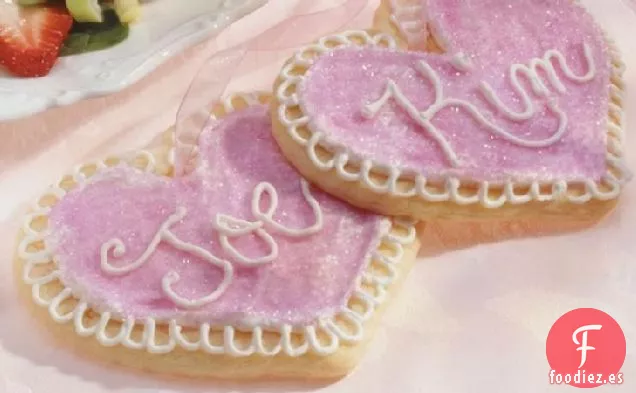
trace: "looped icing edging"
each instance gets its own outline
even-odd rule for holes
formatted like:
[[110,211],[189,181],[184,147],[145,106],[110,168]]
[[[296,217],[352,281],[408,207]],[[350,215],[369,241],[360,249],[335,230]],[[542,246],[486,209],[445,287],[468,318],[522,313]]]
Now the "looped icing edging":
[[427,40],[428,32],[426,20],[423,16],[424,14],[424,6],[420,0],[389,0],[388,4],[390,11],[390,21],[395,28],[405,37],[410,47]]
[[[36,230],[33,222],[50,214],[52,205],[43,203],[47,196],[59,201],[67,192],[63,186],[69,179],[80,185],[91,177],[112,166],[108,159],[94,164],[86,164],[75,168],[72,174],[65,176],[56,184],[48,189],[35,203],[32,212],[26,216],[23,227],[24,237],[18,245],[18,257],[24,262],[22,276],[24,283],[31,286],[33,301],[41,307],[45,307],[53,320],[60,324],[72,324],[76,333],[82,337],[94,337],[102,345],[108,347],[120,345],[130,349],[147,351],[154,354],[164,354],[180,348],[190,351],[202,351],[209,354],[242,357],[254,355],[271,356],[282,354],[288,356],[295,357],[310,353],[326,356],[336,352],[342,344],[358,343],[364,339],[364,324],[385,299],[388,288],[397,279],[397,268],[405,253],[405,247],[416,241],[415,222],[397,219],[384,221],[381,235],[372,251],[366,257],[366,268],[356,280],[354,289],[347,303],[354,301],[362,308],[345,305],[341,311],[330,317],[322,318],[308,326],[274,325],[219,326],[206,323],[198,326],[196,334],[191,333],[195,328],[180,324],[177,320],[159,321],[152,318],[141,319],[123,318],[108,310],[98,310],[80,293],[75,293],[70,284],[62,282],[55,257],[49,250],[45,240],[49,232],[48,228]],[[117,157],[116,161],[131,163],[142,161],[141,170],[155,173],[160,170],[152,153],[142,150],[128,157]],[[44,296],[41,288],[56,282],[62,283],[62,289],[53,296]],[[251,338],[247,344],[237,339],[237,332],[251,334]],[[271,345],[265,337],[267,333],[279,333],[276,342]],[[44,269],[47,273],[35,275],[33,270],[46,265],[54,268]],[[210,336],[215,333],[222,336],[221,343],[213,342]],[[225,100],[226,112],[232,112],[231,100]],[[98,314],[90,325],[86,323],[86,318]],[[248,102],[259,102],[255,95],[251,95]],[[85,174],[84,168],[93,168],[92,175]],[[43,245],[42,249],[32,250],[38,244]],[[381,244],[387,251],[380,251]],[[191,330],[188,334],[183,333],[185,329]],[[370,267],[375,264],[380,269]]]
[[[619,196],[625,183],[631,179],[632,174],[625,164],[622,150],[624,115],[622,107],[624,82],[623,77],[625,66],[621,59],[621,54],[613,40],[605,35],[612,59],[609,93],[610,98],[608,123],[606,160],[607,170],[599,183],[592,179],[570,183],[564,180],[557,180],[550,183],[532,182],[525,193],[518,193],[518,185],[511,179],[502,184],[492,184],[486,181],[480,182],[472,194],[468,194],[459,178],[447,176],[440,187],[432,186],[426,177],[396,166],[386,166],[372,160],[355,158],[348,147],[332,142],[311,120],[299,99],[297,92],[305,79],[305,73],[298,73],[297,69],[309,69],[320,56],[339,47],[380,46],[395,49],[397,45],[394,37],[385,33],[370,33],[364,30],[355,30],[324,37],[317,42],[300,49],[288,64],[284,66],[279,75],[281,81],[274,94],[279,103],[277,110],[279,120],[294,141],[304,147],[309,158],[316,167],[324,171],[334,170],[338,177],[345,181],[361,183],[378,193],[404,197],[419,197],[429,202],[452,202],[462,205],[479,204],[486,208],[499,208],[507,204],[520,205],[535,201],[546,202],[561,200],[576,204],[583,204],[593,200],[612,200]],[[379,183],[373,179],[372,172],[386,176],[386,182]],[[583,192],[568,192],[576,184],[582,184]],[[318,153],[319,149],[329,152],[329,158],[323,160]],[[300,108],[299,114],[291,117],[292,108]],[[490,190],[501,189],[500,195],[492,196]],[[408,189],[400,189],[399,184],[409,184]],[[309,135],[304,136],[299,133],[301,129]],[[356,167],[351,171],[349,163]]]

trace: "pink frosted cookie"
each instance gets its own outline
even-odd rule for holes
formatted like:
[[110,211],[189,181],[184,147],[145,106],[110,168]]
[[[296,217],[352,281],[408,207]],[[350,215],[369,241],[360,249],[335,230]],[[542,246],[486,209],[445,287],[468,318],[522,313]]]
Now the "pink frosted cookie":
[[[421,40],[433,40],[444,53],[403,50],[389,32],[350,31],[324,38],[300,50],[285,64],[275,85],[275,100],[272,110],[275,136],[285,155],[314,184],[351,203],[387,215],[405,215],[420,219],[443,218],[459,219],[510,218],[598,219],[612,209],[629,175],[621,156],[623,67],[617,51],[584,8],[569,0],[407,0],[396,3],[419,3],[408,10],[418,13],[426,28],[414,36],[400,36],[411,47],[421,46]],[[394,21],[405,33],[418,29],[396,17]]]
[[280,154],[272,135],[266,96],[237,96],[218,107],[213,121],[198,141],[198,166],[191,175],[172,179],[166,153],[141,151],[131,160],[112,159],[80,167],[50,189],[36,204],[36,210],[27,216],[17,254],[24,280],[35,303],[47,308],[47,319],[58,323],[49,328],[67,336],[76,335],[79,350],[122,365],[170,374],[227,378],[326,378],[343,376],[355,365],[383,305],[399,274],[405,272],[419,248],[412,222],[391,220],[359,210],[318,190],[302,179]]

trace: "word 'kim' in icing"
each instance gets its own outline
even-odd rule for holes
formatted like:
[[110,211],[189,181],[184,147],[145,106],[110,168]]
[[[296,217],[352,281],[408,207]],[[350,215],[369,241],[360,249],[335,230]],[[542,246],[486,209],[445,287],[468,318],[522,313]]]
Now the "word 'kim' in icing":
[[[272,184],[264,182],[258,184],[253,191],[251,208],[255,221],[246,221],[224,214],[216,214],[212,226],[218,232],[221,247],[238,265],[250,267],[270,263],[278,257],[278,246],[275,240],[265,227],[269,227],[270,231],[292,237],[308,236],[321,230],[323,226],[323,215],[318,202],[311,193],[307,182],[301,178],[300,183],[304,198],[311,208],[316,222],[307,228],[289,228],[275,221],[274,216],[278,206],[278,193]],[[187,208],[178,206],[175,213],[169,216],[161,225],[143,253],[137,260],[113,266],[109,258],[109,251],[116,258],[122,257],[127,251],[122,239],[112,239],[102,244],[100,252],[100,264],[102,271],[110,275],[123,275],[139,268],[146,263],[162,241],[181,251],[187,252],[223,270],[223,280],[210,294],[197,299],[186,299],[177,294],[172,287],[181,278],[175,270],[168,273],[162,278],[162,290],[176,305],[186,308],[198,308],[213,302],[223,295],[232,282],[234,269],[230,261],[218,257],[201,247],[181,240],[170,229],[187,216]],[[252,233],[264,241],[270,251],[265,257],[250,258],[244,255],[231,244],[230,239],[245,235]],[[260,208],[265,196],[269,196],[269,205],[264,211]]]
[[[492,87],[486,82],[480,83],[480,89],[487,101],[508,118],[514,121],[523,121],[531,119],[537,111],[529,94],[520,82],[520,75],[525,76],[530,82],[534,93],[538,96],[548,98],[547,107],[558,119],[558,129],[548,138],[537,140],[525,139],[510,133],[484,116],[474,104],[465,100],[444,97],[442,80],[436,71],[424,60],[419,60],[416,64],[416,69],[421,76],[429,80],[433,87],[435,99],[428,109],[421,111],[404,95],[399,87],[393,80],[388,80],[385,91],[378,100],[365,104],[361,113],[367,118],[373,118],[392,98],[430,137],[435,140],[452,166],[457,167],[462,163],[447,139],[431,121],[438,112],[448,107],[463,108],[484,128],[493,134],[509,142],[523,147],[540,148],[549,146],[560,140],[566,131],[568,122],[567,115],[559,108],[555,97],[549,97],[550,89],[543,81],[539,72],[543,69],[551,86],[562,94],[567,91],[560,79],[553,63],[555,59],[566,78],[577,83],[590,82],[595,77],[596,71],[590,47],[584,43],[584,52],[588,67],[588,72],[582,76],[575,75],[560,52],[556,50],[548,50],[544,57],[531,59],[529,66],[521,64],[513,64],[510,69],[510,78],[514,90],[522,99],[525,109],[520,112],[516,112],[507,107],[499,98]],[[470,70],[471,64],[464,55],[460,54],[451,59],[451,65],[462,72]]]

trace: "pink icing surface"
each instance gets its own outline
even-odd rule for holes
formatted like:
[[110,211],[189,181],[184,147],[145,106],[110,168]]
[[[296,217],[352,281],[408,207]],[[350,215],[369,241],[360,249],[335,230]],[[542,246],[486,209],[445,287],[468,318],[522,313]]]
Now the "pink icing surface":
[[[605,162],[610,59],[603,35],[590,16],[570,0],[430,0],[425,2],[427,18],[432,21],[435,34],[445,46],[447,55],[394,51],[377,48],[353,48],[337,49],[320,57],[308,72],[299,90],[299,98],[314,127],[325,133],[329,144],[347,147],[356,157],[372,159],[380,164],[397,166],[430,177],[453,175],[464,179],[501,181],[512,178],[517,181],[538,181],[598,179],[606,172]],[[538,148],[515,145],[489,132],[464,110],[451,107],[443,109],[432,120],[456,152],[460,161],[458,167],[451,166],[437,143],[392,100],[372,119],[362,117],[363,104],[377,100],[384,92],[388,79],[393,80],[419,111],[425,111],[433,102],[434,96],[431,83],[415,70],[416,63],[423,59],[439,73],[446,97],[469,101],[485,116],[513,135],[532,140],[546,139],[557,130],[558,118],[547,109],[547,98],[532,93],[527,80],[522,78],[538,112],[528,121],[510,121],[488,103],[478,88],[480,82],[488,82],[506,105],[517,112],[524,108],[519,96],[512,88],[509,70],[514,63],[529,65],[532,58],[543,58],[548,50],[560,50],[575,75],[584,76],[589,69],[583,48],[585,42],[591,48],[597,75],[590,82],[578,83],[567,79],[555,61],[557,75],[567,90],[563,95],[551,86],[550,91],[568,120],[566,132],[560,140],[550,146]],[[460,52],[465,54],[472,64],[472,70],[461,72],[451,65],[451,57]],[[549,86],[543,72],[544,83]]]
[[[279,247],[279,257],[272,263],[258,267],[235,267],[235,276],[227,291],[216,301],[195,311],[178,308],[162,291],[161,278],[170,271],[178,271],[182,280],[172,287],[182,298],[200,298],[217,288],[223,276],[220,270],[163,242],[144,266],[123,276],[113,277],[101,272],[99,255],[101,244],[113,238],[121,238],[128,250],[123,257],[115,259],[114,266],[135,259],[144,251],[160,224],[180,206],[187,207],[189,214],[172,228],[174,234],[185,241],[203,247],[220,258],[232,259],[220,248],[217,234],[211,225],[213,215],[222,213],[253,221],[250,208],[254,186],[263,181],[270,182],[278,191],[279,207],[274,217],[276,221],[293,228],[304,228],[314,223],[314,215],[302,195],[298,175],[281,156],[273,140],[267,107],[257,106],[230,115],[214,128],[206,130],[200,138],[201,164],[195,173],[186,178],[168,179],[122,166],[97,175],[91,182],[68,193],[53,209],[50,216],[51,234],[47,241],[57,258],[63,282],[83,294],[88,301],[99,308],[136,318],[153,317],[161,320],[175,318],[185,324],[243,322],[307,324],[322,316],[329,316],[341,309],[352,290],[355,280],[365,266],[368,254],[379,244],[384,219],[356,210],[312,187],[311,191],[321,205],[325,227],[316,234],[296,239],[273,233]],[[246,235],[231,242],[243,254],[254,257],[266,255],[268,251],[259,239]]]

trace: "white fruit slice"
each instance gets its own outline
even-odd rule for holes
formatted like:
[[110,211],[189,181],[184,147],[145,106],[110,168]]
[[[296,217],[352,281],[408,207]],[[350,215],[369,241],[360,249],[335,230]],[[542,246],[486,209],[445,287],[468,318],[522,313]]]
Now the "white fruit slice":
[[114,0],[114,5],[115,11],[118,17],[122,23],[131,23],[136,21],[140,17],[141,13],[141,7],[138,0]]
[[97,0],[66,0],[66,6],[69,12],[73,17],[75,21],[80,22],[103,22],[102,10]]

